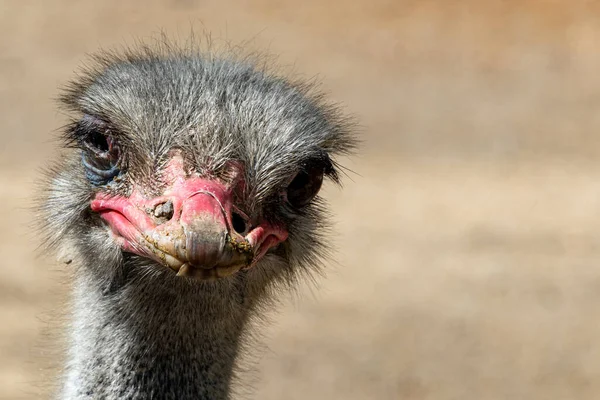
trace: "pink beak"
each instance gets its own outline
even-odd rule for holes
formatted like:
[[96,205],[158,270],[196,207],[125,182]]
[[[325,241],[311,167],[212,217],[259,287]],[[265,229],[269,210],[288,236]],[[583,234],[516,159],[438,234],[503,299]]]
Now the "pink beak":
[[250,268],[258,262],[269,249],[287,239],[287,231],[265,221],[255,224],[233,205],[232,187],[219,181],[195,177],[183,178],[175,166],[175,178],[162,196],[148,199],[135,190],[130,197],[114,197],[99,192],[91,202],[91,209],[99,213],[111,228],[123,250],[152,259],[176,271],[177,275],[205,279],[213,279],[229,276],[243,268]]

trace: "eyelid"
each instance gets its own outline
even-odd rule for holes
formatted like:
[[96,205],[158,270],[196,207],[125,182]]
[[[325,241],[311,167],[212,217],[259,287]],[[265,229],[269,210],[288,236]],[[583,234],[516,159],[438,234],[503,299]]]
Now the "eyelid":
[[97,133],[101,134],[105,136],[114,137],[116,132],[109,123],[99,118],[92,116],[88,114],[84,114],[82,118],[74,124],[72,130],[72,134],[77,141],[82,141],[90,137],[91,134]]
[[85,172],[86,176],[91,183],[97,185],[101,185],[105,183],[115,177],[119,173],[119,169],[116,164],[110,167],[112,168],[106,170],[97,168],[88,161],[84,155],[82,155],[82,163],[85,168]]
[[100,128],[108,128],[109,124],[105,121],[102,119],[88,114],[84,114],[80,121],[81,124],[85,124],[86,126]]
[[301,172],[310,173],[317,171],[323,174],[328,176],[335,172],[333,165],[329,159],[322,159],[314,160],[304,163],[301,167],[292,178],[292,179],[296,176]]
[[328,174],[334,171],[334,166],[328,154],[323,152],[312,158],[308,159],[302,163],[302,169],[306,171],[312,168],[322,169],[325,174]]

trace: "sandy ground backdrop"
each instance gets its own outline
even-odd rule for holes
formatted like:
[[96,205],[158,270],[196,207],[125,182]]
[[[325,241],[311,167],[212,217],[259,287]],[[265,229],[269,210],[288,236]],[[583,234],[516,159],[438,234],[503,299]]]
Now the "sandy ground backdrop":
[[171,36],[185,38],[191,28],[210,31],[216,37],[279,55],[279,63],[307,78],[319,76],[328,92],[361,120],[364,142],[361,154],[346,164],[354,171],[343,190],[326,188],[337,219],[336,256],[318,290],[304,286],[299,297],[291,297],[264,333],[270,349],[258,362],[256,399],[538,399],[600,399],[600,283],[598,230],[600,202],[600,73],[600,2],[547,0],[465,1],[191,1],[32,1],[0,0],[0,343],[0,399],[46,398],[55,381],[53,362],[59,352],[60,321],[53,317],[63,309],[68,287],[60,268],[50,259],[35,259],[30,207],[35,196],[37,169],[56,154],[53,133],[65,121],[52,100],[88,52],[151,37],[161,29]]

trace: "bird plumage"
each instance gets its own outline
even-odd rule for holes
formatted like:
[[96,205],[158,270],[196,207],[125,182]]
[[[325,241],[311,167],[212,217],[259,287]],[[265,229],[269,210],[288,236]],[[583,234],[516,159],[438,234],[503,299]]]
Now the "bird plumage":
[[[281,196],[301,171],[319,170],[334,181],[340,181],[336,157],[351,152],[356,144],[351,121],[326,101],[314,85],[287,79],[258,66],[257,59],[222,56],[193,49],[143,47],[121,53],[104,53],[94,58],[93,65],[68,86],[60,100],[73,119],[64,131],[65,155],[50,169],[48,189],[42,207],[43,223],[49,247],[58,247],[72,256],[75,282],[71,347],[62,398],[228,398],[236,362],[249,320],[271,301],[279,288],[290,286],[303,274],[319,266],[326,249],[324,241],[327,218],[325,202],[317,196],[297,208]],[[186,280],[152,260],[121,250],[104,221],[90,209],[90,201],[99,193],[128,197],[135,188],[148,197],[160,196],[166,185],[165,170],[175,150],[182,158],[188,175],[228,182],[231,164],[240,166],[242,184],[235,194],[236,205],[252,221],[267,221],[285,226],[290,237],[269,251],[254,267],[209,283]],[[111,170],[86,164],[91,130],[100,128],[103,135],[118,144],[118,158]],[[100,177],[92,171],[111,171]],[[91,163],[113,161],[106,157]]]

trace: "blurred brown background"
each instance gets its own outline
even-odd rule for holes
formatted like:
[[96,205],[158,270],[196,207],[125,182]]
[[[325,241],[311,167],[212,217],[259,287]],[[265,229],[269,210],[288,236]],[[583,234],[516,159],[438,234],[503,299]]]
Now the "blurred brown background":
[[318,290],[308,285],[288,300],[263,333],[271,351],[261,355],[254,382],[256,399],[600,399],[600,245],[598,241],[600,196],[600,2],[555,0],[455,1],[194,1],[34,1],[0,0],[0,379],[0,399],[45,398],[54,378],[50,364],[61,348],[52,334],[61,324],[52,316],[62,308],[67,289],[61,269],[50,259],[35,259],[36,240],[29,229],[37,169],[56,154],[52,133],[65,121],[52,99],[89,52],[150,38],[162,28],[170,36],[185,39],[191,27],[237,43],[250,39],[250,46],[278,55],[280,63],[307,77],[319,76],[332,99],[342,103],[361,121],[364,143],[361,154],[346,164],[354,171],[343,190],[327,187],[337,221],[336,256]]

